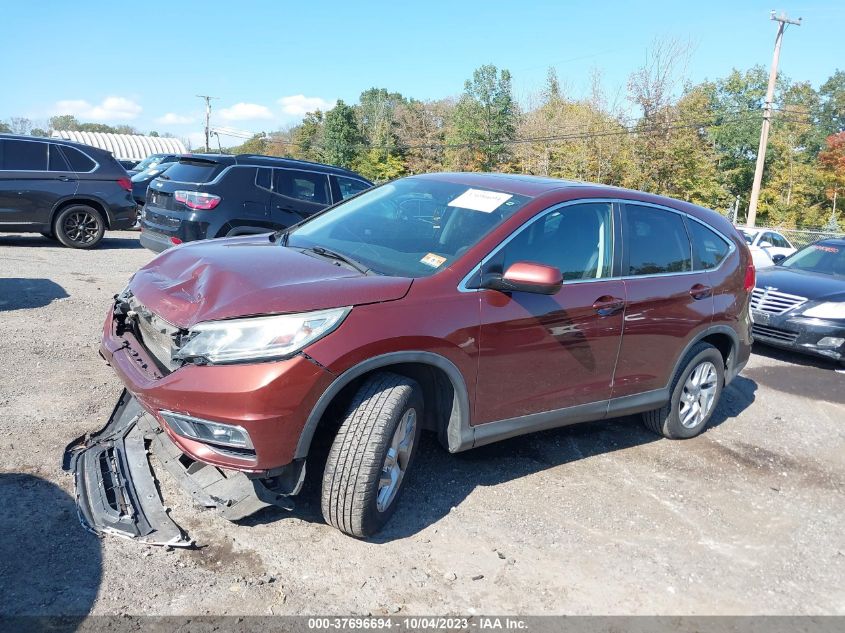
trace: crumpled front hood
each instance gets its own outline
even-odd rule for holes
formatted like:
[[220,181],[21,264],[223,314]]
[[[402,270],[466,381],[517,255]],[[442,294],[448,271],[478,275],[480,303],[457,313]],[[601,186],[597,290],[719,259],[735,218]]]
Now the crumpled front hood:
[[362,274],[343,266],[284,247],[262,235],[198,242],[165,251],[137,272],[130,283],[130,289],[143,305],[162,318],[176,326],[188,328],[199,322],[257,315],[300,312],[396,300],[406,296],[413,279]]

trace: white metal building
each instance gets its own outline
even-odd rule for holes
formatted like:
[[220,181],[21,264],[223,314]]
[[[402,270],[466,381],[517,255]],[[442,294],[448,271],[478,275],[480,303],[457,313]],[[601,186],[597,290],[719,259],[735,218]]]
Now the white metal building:
[[73,131],[53,131],[52,137],[81,143],[110,151],[118,159],[142,160],[152,154],[161,153],[177,154],[188,153],[186,148],[180,139],[139,135]]

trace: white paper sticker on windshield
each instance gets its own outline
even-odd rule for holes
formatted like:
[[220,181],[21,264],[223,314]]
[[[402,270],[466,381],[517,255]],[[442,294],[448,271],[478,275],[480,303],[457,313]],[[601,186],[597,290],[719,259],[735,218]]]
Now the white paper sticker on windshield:
[[453,206],[486,213],[490,213],[494,211],[505,202],[514,196],[511,194],[482,190],[472,189],[468,190],[447,204]]
[[436,268],[440,267],[446,260],[446,258],[433,253],[429,253],[421,259],[421,263],[425,264],[431,267]]

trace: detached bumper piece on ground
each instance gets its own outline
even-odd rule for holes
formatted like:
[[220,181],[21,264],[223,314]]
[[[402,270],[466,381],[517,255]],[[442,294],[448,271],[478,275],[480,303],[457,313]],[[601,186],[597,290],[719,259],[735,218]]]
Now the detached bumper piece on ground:
[[105,427],[97,433],[80,437],[69,444],[64,454],[63,468],[74,476],[79,517],[84,527],[99,535],[112,534],[147,544],[175,547],[191,547],[195,543],[170,517],[168,509],[164,507],[155,473],[150,462],[151,453],[199,506],[218,509],[225,518],[233,521],[241,519],[271,505],[292,509],[288,498],[267,488],[262,481],[249,479],[244,473],[223,470],[187,458],[172,442],[153,419],[128,392],[124,391]]

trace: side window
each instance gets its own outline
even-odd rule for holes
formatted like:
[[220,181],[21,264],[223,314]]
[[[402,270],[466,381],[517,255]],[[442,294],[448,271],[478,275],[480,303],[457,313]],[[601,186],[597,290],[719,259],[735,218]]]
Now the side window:
[[370,185],[360,181],[340,176],[336,176],[336,178],[342,199],[346,199],[360,192],[370,188]]
[[79,173],[84,173],[92,171],[96,167],[96,163],[84,153],[72,147],[67,146],[63,146],[62,150],[72,170]]
[[328,176],[324,174],[296,170],[276,169],[275,174],[274,190],[281,195],[317,204],[328,205],[330,201]]
[[48,163],[48,144],[44,142],[22,141],[6,139],[4,142],[3,163],[0,168],[13,171],[43,171],[47,169]]
[[626,204],[625,209],[626,228],[625,247],[628,254],[628,275],[643,275],[684,272],[692,270],[690,242],[685,229],[683,219],[679,214],[657,208]]
[[716,233],[695,220],[687,220],[687,226],[692,241],[693,249],[696,259],[696,264],[695,268],[698,270],[702,269],[707,270],[716,268],[727,255],[729,251],[729,246],[727,242]]
[[529,261],[554,266],[561,270],[564,280],[598,279],[612,276],[613,246],[612,205],[608,203],[587,203],[566,206],[546,214],[530,223],[504,247],[496,259],[504,271],[516,261]]
[[256,171],[256,175],[255,184],[259,187],[266,189],[272,189],[272,170],[269,168],[258,167]]
[[761,247],[763,243],[766,242],[774,247],[774,238],[772,233],[766,231],[761,237],[758,243]]
[[66,161],[61,151],[57,145],[51,143],[49,146],[49,152],[48,171],[72,171]]
[[780,248],[791,248],[789,242],[781,235],[776,233],[772,233],[772,242],[773,246]]

